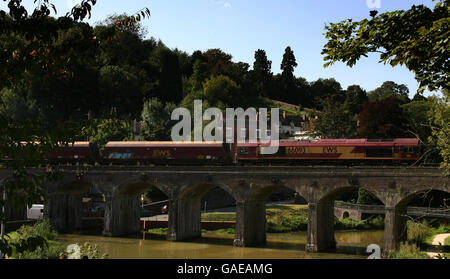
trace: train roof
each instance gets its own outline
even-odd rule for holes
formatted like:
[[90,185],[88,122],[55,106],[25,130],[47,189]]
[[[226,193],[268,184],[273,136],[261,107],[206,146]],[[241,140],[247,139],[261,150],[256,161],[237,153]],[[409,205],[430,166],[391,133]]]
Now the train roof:
[[130,141],[128,142],[108,142],[105,147],[107,148],[118,147],[147,147],[151,146],[166,147],[194,147],[213,146],[222,147],[222,143],[220,142],[183,142],[161,141]]
[[[419,146],[419,140],[415,138],[400,138],[398,139],[387,140],[383,139],[326,139],[307,141],[280,141],[278,146],[326,146],[330,145],[335,146],[383,146],[387,147],[392,146]],[[263,144],[261,143],[239,143],[238,146],[245,147],[250,147],[262,145],[263,146],[270,146],[270,143]]]

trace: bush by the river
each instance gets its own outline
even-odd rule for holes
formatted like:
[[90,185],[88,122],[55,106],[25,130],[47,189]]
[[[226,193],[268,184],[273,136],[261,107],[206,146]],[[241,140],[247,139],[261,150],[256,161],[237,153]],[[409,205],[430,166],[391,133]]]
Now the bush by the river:
[[409,242],[416,243],[422,243],[425,239],[430,233],[431,226],[426,222],[428,221],[425,220],[421,222],[416,222],[409,220],[407,222],[407,239]]
[[397,251],[391,252],[387,255],[388,260],[389,259],[430,259],[430,257],[424,252],[420,251],[420,249],[416,244],[403,242],[405,243],[400,243],[400,247]]
[[6,235],[6,238],[9,250],[6,257],[12,259],[59,259],[64,253],[64,248],[56,239],[58,233],[54,230],[52,228],[48,220],[38,221],[34,226],[22,226],[19,230],[10,233]]
[[[68,255],[65,246],[57,239],[58,235],[57,231],[53,229],[50,223],[47,219],[35,222],[34,226],[24,225],[18,230],[10,233],[5,236],[5,239],[7,244],[5,249],[9,251],[5,254],[7,259],[56,259],[67,258]],[[80,255],[81,257],[86,256],[90,259],[107,258],[106,254],[100,256],[100,254],[97,246],[93,246],[87,243],[85,243],[79,246],[81,251]]]

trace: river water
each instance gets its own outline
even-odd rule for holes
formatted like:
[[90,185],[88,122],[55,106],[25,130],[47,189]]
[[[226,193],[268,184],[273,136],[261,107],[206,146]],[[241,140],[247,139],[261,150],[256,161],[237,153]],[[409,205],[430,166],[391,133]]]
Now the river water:
[[152,235],[146,234],[134,237],[122,238],[80,235],[60,235],[59,239],[66,245],[87,242],[98,245],[100,253],[107,253],[109,259],[347,259],[352,258],[356,259],[367,258],[366,247],[370,244],[376,244],[383,247],[384,231],[335,231],[335,237],[337,244],[336,252],[330,253],[306,253],[305,248],[307,236],[306,232],[274,234],[267,233],[267,243],[264,247],[252,248],[233,247],[233,241],[234,235],[224,235],[203,233],[200,239],[187,242],[170,242]]

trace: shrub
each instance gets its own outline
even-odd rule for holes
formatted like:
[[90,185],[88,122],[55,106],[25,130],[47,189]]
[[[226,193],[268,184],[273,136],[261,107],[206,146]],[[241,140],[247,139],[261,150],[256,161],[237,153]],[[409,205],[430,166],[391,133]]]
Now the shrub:
[[8,258],[23,259],[58,259],[64,252],[62,245],[58,242],[54,241],[58,234],[55,230],[53,230],[48,220],[38,221],[34,226],[22,226],[18,231],[7,234],[7,252],[6,254]]
[[429,234],[431,228],[425,220],[421,223],[408,220],[407,223],[407,240],[414,243],[422,243]]
[[430,259],[427,254],[420,251],[416,244],[401,243],[400,246],[399,250],[394,252],[390,252],[387,257],[389,259]]

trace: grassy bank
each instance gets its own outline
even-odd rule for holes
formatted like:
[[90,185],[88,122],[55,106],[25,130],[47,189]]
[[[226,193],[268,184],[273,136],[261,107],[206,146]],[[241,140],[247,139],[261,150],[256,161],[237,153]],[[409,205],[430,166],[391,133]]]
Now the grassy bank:
[[[401,244],[400,248],[398,251],[390,253],[387,258],[398,259],[423,259],[430,258],[426,252],[421,251],[419,247],[430,246],[435,236],[439,234],[450,233],[450,226],[446,225],[439,225],[439,227],[433,227],[426,222],[428,221],[425,220],[421,222],[416,222],[409,220],[407,223],[407,241]],[[439,253],[446,258],[450,258],[450,253]],[[445,242],[444,246],[450,244],[450,241],[448,237]]]
[[[432,245],[432,242],[435,236],[439,234],[441,234],[450,233],[450,226],[441,225],[437,228],[432,227],[427,225],[425,225],[425,233],[424,231],[425,236],[424,236],[422,241],[421,242],[428,245]],[[444,245],[450,245],[450,239],[448,238],[447,238],[445,243],[442,244]]]

